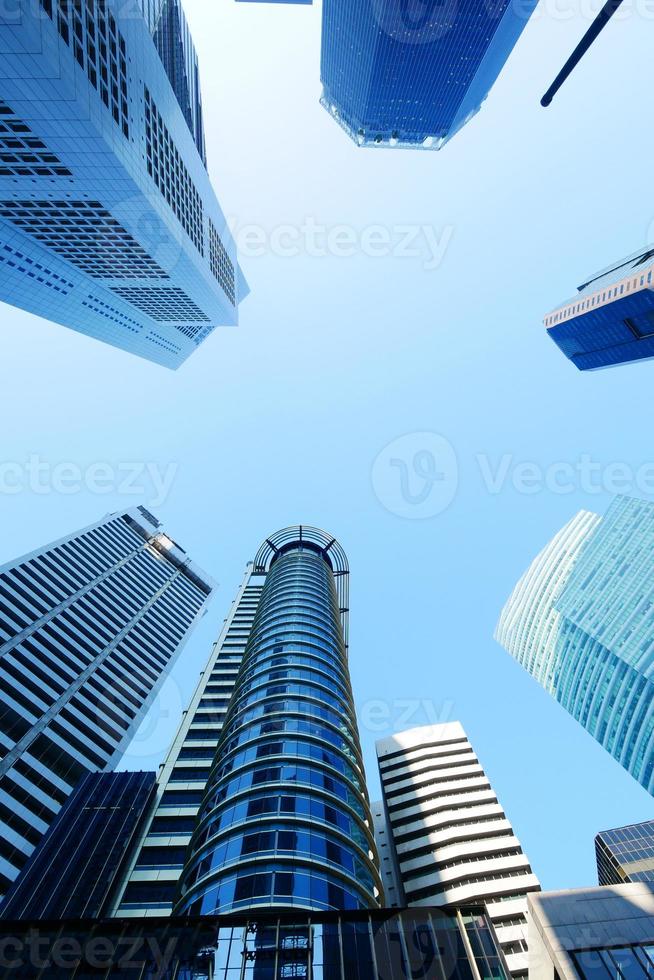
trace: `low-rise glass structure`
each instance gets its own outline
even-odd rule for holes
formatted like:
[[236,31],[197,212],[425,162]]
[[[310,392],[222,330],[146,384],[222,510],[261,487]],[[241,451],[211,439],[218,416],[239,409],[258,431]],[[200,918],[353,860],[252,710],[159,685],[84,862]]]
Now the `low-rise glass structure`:
[[298,914],[214,919],[135,919],[98,922],[12,923],[0,922],[0,977],[15,980],[23,977],[64,980],[82,977],[115,978],[186,980],[370,980],[505,980],[509,977],[491,925],[482,908],[470,908],[457,913],[440,910],[372,911],[338,914]]
[[595,842],[599,885],[619,884],[626,882],[654,882],[654,820],[601,832],[597,835]]

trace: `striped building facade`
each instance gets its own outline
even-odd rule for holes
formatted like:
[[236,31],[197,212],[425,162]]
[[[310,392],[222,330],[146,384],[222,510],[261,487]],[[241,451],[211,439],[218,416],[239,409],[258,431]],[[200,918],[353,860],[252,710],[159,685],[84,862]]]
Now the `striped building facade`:
[[400,906],[457,908],[485,903],[513,977],[524,977],[527,973],[527,894],[541,888],[509,821],[460,723],[456,722],[402,732],[376,743],[382,788],[384,820],[377,820],[377,838],[385,887]]
[[213,593],[213,582],[163,530],[158,521],[142,507],[108,516],[91,526],[0,568],[0,683],[3,693],[0,715],[0,895],[13,882],[79,780],[88,772],[114,769]]

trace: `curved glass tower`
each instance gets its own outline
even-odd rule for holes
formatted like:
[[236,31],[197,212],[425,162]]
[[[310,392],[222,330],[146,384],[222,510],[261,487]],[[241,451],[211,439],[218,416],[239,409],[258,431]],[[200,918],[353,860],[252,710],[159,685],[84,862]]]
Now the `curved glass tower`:
[[376,907],[380,903],[381,887],[347,661],[348,567],[344,552],[334,538],[316,529],[299,527],[280,532],[265,542],[255,559],[255,569],[266,578],[184,869],[175,913],[207,915],[264,907],[342,910]]

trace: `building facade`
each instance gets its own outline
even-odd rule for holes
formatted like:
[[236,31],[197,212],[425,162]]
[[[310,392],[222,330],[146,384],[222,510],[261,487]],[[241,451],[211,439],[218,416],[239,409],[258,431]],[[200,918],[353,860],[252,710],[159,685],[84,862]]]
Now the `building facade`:
[[127,5],[117,0],[18,0],[0,20],[2,99],[0,103],[0,299],[173,369],[179,366],[219,325],[235,325],[247,288],[238,265],[235,246],[206,172],[197,58],[178,0],[137,0]]
[[159,522],[142,507],[109,516],[87,528],[0,568],[0,681],[3,692],[0,721],[0,893],[5,894],[79,780],[89,771],[111,770],[119,760],[212,595],[214,584],[163,530]]
[[201,89],[198,57],[188,24],[180,0],[140,0],[146,21],[176,97],[194,139],[198,151],[205,166],[207,162]]
[[539,882],[460,723],[456,722],[405,731],[376,743],[383,796],[384,819],[376,824],[384,883],[391,882],[398,906],[459,908],[484,903],[511,973],[515,978],[527,975],[527,894],[540,889]]
[[60,980],[90,976],[107,979],[126,974],[126,959],[133,977],[167,976],[187,980],[310,980],[420,980],[507,980],[507,970],[484,909],[474,908],[458,914],[441,910],[361,911],[338,914],[296,911],[291,915],[272,912],[218,919],[123,920],[98,922],[46,923],[0,922],[0,947],[8,952],[2,962],[12,964],[7,970],[0,964],[0,978],[35,976],[33,953],[35,936],[38,940],[37,952],[44,967],[43,978],[55,976]]
[[576,296],[547,314],[544,324],[551,338],[579,370],[592,370],[654,357],[654,247],[636,253],[600,272],[579,287]]
[[117,895],[112,914],[124,918],[170,915],[187,852],[232,695],[265,580],[265,574],[250,564],[191,700],[158,778],[154,804]]
[[646,980],[654,971],[654,886],[641,883],[544,893],[529,896],[530,926],[530,980],[613,980],[617,977],[632,980]]
[[265,580],[184,867],[175,904],[175,914],[210,915],[260,908],[299,908],[330,911],[372,908],[381,903],[382,893],[348,667],[347,636],[349,571],[344,551],[333,537],[316,529],[297,526],[267,539],[257,555],[254,568],[265,572]]
[[496,632],[496,640],[650,793],[654,792],[654,612],[654,503],[622,496],[615,498],[604,518],[583,512],[576,516],[534,561],[516,587],[502,613]]
[[599,885],[607,885],[634,882],[650,882],[654,885],[654,820],[601,832],[595,837],[595,843]]
[[153,799],[155,788],[155,774],[144,772],[87,773],[66,802],[2,904],[0,917],[10,921],[22,920],[96,919],[106,916],[112,907],[114,889],[119,885],[125,859],[139,832]]
[[[374,858],[374,842],[347,667],[347,561],[334,538],[313,528],[295,527],[267,538],[251,563],[159,777],[156,804],[113,912],[119,917],[161,916],[176,911],[207,914],[259,906],[364,907],[378,903],[379,881]],[[292,894],[275,893],[272,885],[292,889]],[[260,893],[244,898],[246,888]],[[318,890],[327,897],[318,905]]]
[[395,0],[324,0],[321,69],[324,107],[358,145],[439,149],[478,111],[500,73],[537,3],[529,0],[518,8],[507,0],[488,6],[473,4],[424,4],[414,11],[409,4]]

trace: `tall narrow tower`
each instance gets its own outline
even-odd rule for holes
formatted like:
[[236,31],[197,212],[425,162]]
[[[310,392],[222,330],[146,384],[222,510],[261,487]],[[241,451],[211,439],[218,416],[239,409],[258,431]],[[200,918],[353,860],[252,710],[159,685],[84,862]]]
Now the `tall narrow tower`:
[[268,538],[257,555],[254,568],[265,580],[187,856],[174,912],[206,915],[258,908],[342,910],[376,907],[382,896],[347,659],[348,567],[344,550],[333,537],[317,529],[296,526]]
[[142,507],[109,516],[87,528],[0,568],[0,757],[0,896],[17,876],[80,778],[90,771],[109,770],[116,765],[211,596],[214,584],[164,531],[158,521]]

